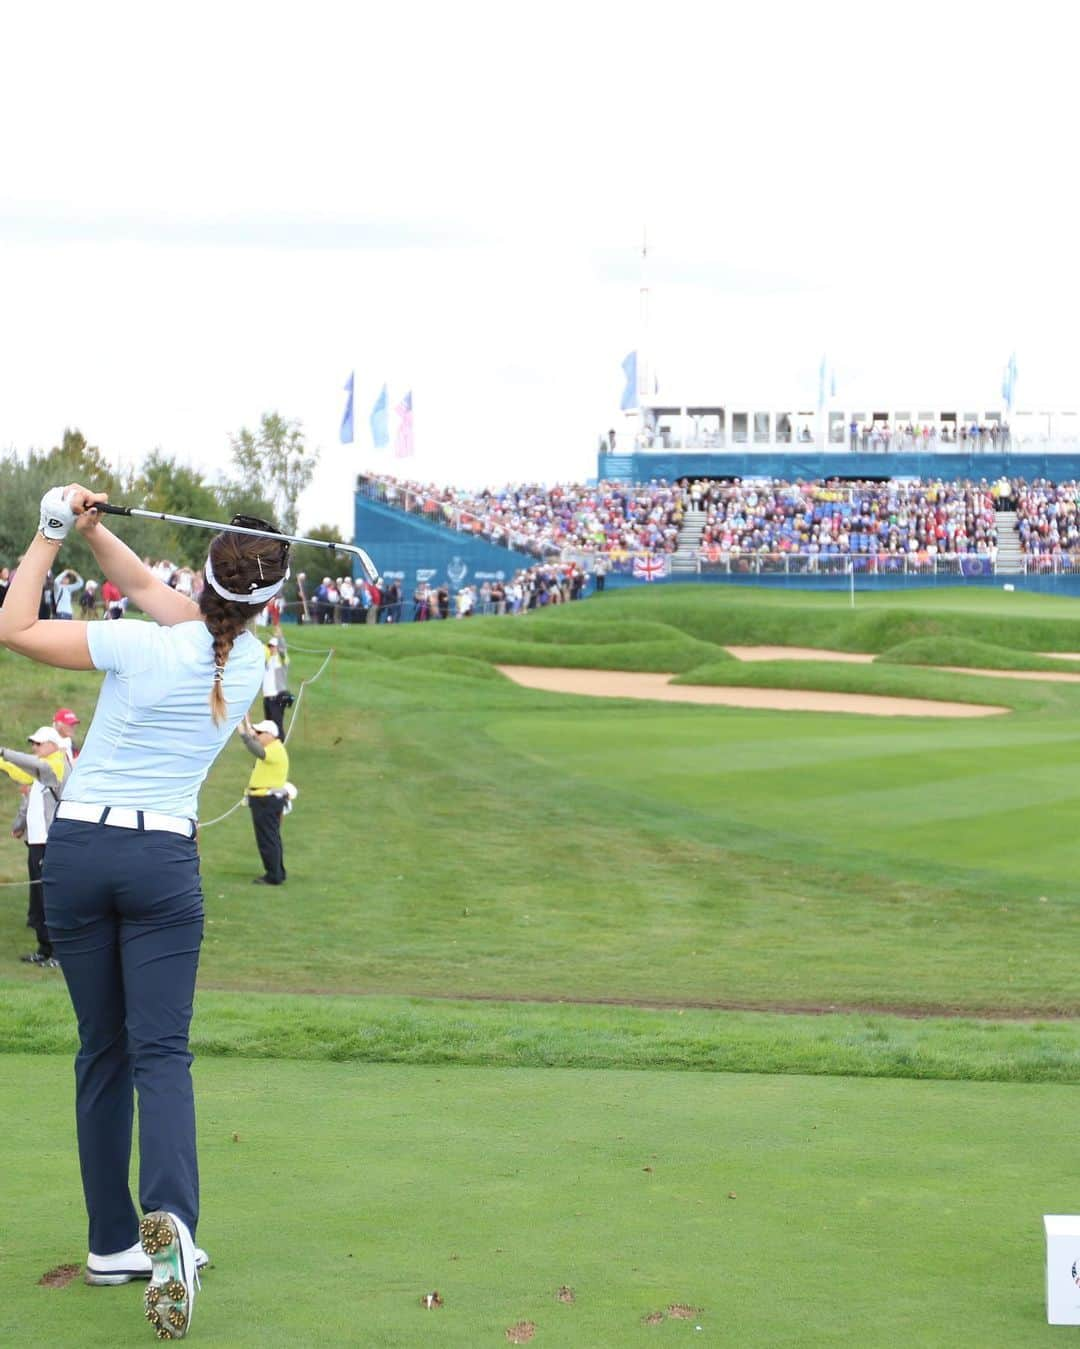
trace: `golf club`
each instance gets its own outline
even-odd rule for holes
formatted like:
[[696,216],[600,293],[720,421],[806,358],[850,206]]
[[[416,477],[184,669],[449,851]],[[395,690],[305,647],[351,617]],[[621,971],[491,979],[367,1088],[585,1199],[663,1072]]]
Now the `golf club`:
[[346,553],[358,559],[366,579],[373,584],[379,584],[381,579],[377,568],[366,551],[354,544],[331,542],[254,528],[159,512],[105,502],[95,504],[94,509],[101,513],[158,520],[173,524],[190,526],[219,532],[227,531],[259,537],[273,538],[326,550],[332,553]]

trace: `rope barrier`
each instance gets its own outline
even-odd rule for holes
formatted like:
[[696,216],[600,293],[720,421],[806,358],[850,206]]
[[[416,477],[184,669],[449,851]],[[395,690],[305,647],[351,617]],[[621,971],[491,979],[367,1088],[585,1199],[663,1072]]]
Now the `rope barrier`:
[[[330,648],[329,651],[317,651],[312,653],[326,656],[316,673],[301,682],[293,707],[288,730],[285,735],[283,743],[287,744],[296,722],[296,714],[300,706],[307,686],[317,681],[326,669],[336,652],[336,648]],[[246,796],[242,796],[237,802],[222,814],[209,821],[199,823],[200,831],[224,821],[246,802]],[[0,882],[0,888],[19,888],[41,884],[40,880],[21,880],[17,881]],[[293,648],[299,650],[303,648]]]
[[[287,745],[296,723],[296,717],[303,699],[307,686],[317,681],[325,670],[336,652],[336,648],[332,648],[324,654],[325,658],[316,673],[301,682],[293,706],[288,729],[282,742]],[[221,815],[205,822],[200,821],[198,826],[200,831],[222,822],[246,803],[247,796],[243,796]]]

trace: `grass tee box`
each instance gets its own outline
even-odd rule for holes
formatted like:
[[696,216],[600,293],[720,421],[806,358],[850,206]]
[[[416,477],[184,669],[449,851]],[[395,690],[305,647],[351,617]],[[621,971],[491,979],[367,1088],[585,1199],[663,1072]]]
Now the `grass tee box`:
[[[1040,1217],[1062,1195],[1061,1122],[1072,1111],[1074,1087],[711,1074],[467,1068],[202,1060],[197,1062],[204,1204],[198,1239],[213,1258],[198,1305],[197,1343],[229,1349],[354,1345],[370,1349],[498,1349],[511,1326],[532,1323],[537,1349],[621,1349],[674,1344],[803,1349],[1030,1349],[1061,1342],[1045,1321]],[[70,1111],[70,1060],[60,1057],[7,1055],[0,1062],[5,1095],[22,1103],[5,1121],[5,1156],[35,1163],[7,1166],[0,1344],[26,1349],[47,1345],[108,1349],[150,1342],[141,1311],[142,1288],[40,1287],[43,1272],[86,1259]],[[420,1299],[437,1289],[445,1305],[425,1311]]]

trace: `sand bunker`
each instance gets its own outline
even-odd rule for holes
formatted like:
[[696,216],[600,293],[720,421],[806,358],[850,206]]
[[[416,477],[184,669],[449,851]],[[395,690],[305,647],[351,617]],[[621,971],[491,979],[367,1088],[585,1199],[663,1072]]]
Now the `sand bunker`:
[[1009,679],[1030,680],[1047,682],[1074,683],[1080,682],[1080,674],[1069,672],[1002,670],[963,667],[935,666],[930,668],[944,672]]
[[781,660],[826,661],[865,664],[874,662],[874,654],[844,652],[812,648],[781,646],[726,646],[726,650],[741,661],[749,662]]
[[631,698],[757,709],[855,713],[880,716],[961,717],[982,717],[1006,713],[1008,708],[933,700],[785,689],[671,685],[672,674],[500,665],[501,672],[521,686],[544,691],[612,698]]
[[[863,664],[873,663],[874,654],[850,653],[810,648],[777,646],[727,646],[725,650],[743,662],[786,660],[845,662]],[[1080,674],[1071,672],[1000,670],[993,669],[931,665],[920,667],[945,672],[990,677],[1069,683],[1080,682]],[[1080,660],[1080,656],[1068,656],[1058,653],[1043,653],[1056,657]]]

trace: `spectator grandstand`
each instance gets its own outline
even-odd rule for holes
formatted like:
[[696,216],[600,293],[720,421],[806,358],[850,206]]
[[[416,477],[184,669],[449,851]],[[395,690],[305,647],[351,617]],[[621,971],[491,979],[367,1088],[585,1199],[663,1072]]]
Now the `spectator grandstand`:
[[1016,508],[1016,529],[1022,553],[1029,559],[1070,557],[1074,561],[1080,561],[1080,485],[1074,480],[1057,484],[1044,480],[1038,480],[1030,484],[1018,483],[1014,485]]
[[403,481],[384,474],[361,476],[357,488],[370,498],[501,545],[542,558],[561,555],[567,548],[582,553],[674,553],[686,503],[686,490],[678,484],[660,483],[637,487],[605,482],[593,487],[580,484],[559,484],[549,487],[533,484],[517,484],[473,493],[462,489]]
[[547,562],[573,563],[588,573],[632,573],[647,580],[674,573],[729,572],[833,572],[850,568],[872,574],[891,572],[971,575],[1080,570],[1080,486],[1074,481],[1057,484],[1045,479],[950,480],[818,481],[686,479],[629,486],[616,483],[539,485],[517,484],[480,491],[399,481],[387,475],[364,475],[357,491],[381,503]]
[[823,554],[868,556],[883,553],[935,556],[977,553],[993,558],[997,543],[994,489],[987,485],[889,482],[882,483],[750,484],[735,486],[697,482],[689,487],[690,498],[706,515],[699,546],[701,559],[715,563],[725,554]]

